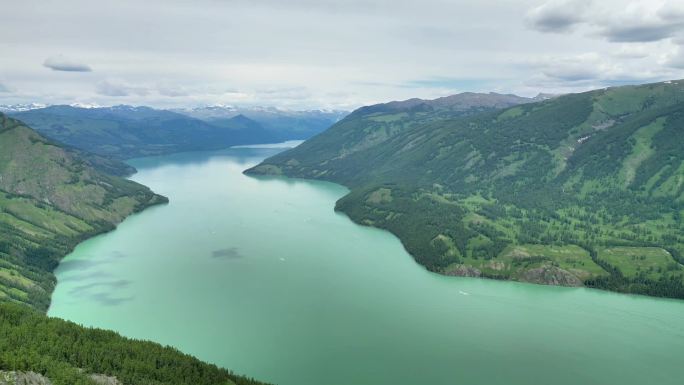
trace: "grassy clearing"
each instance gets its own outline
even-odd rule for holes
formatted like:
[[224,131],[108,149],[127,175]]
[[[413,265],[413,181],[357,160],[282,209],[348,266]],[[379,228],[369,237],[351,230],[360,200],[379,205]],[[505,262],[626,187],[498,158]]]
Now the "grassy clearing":
[[677,263],[667,251],[663,249],[655,247],[615,247],[599,249],[598,254],[599,258],[618,268],[624,276],[631,278],[643,274],[652,279],[656,279],[665,272],[671,271],[676,272],[684,270],[684,266]]
[[519,265],[534,260],[548,261],[563,269],[567,270],[577,275],[579,279],[584,279],[595,276],[608,274],[602,268],[593,261],[587,250],[575,245],[556,246],[538,245],[519,245],[515,246],[511,246],[503,252],[500,259],[502,259],[513,265]]
[[519,107],[515,107],[508,109],[501,113],[497,118],[498,121],[513,118],[520,116],[524,113],[523,109]]
[[[461,260],[465,265],[472,266],[481,271],[483,275],[493,277],[518,280],[522,280],[527,271],[543,267],[556,267],[562,269],[575,276],[581,281],[591,278],[608,275],[609,274],[592,260],[588,251],[574,245],[557,246],[537,245],[517,245],[507,247],[497,258],[487,259],[467,257]],[[454,269],[456,264],[445,269],[445,273]]]
[[396,114],[391,114],[387,115],[387,114],[375,116],[370,117],[369,120],[375,121],[378,122],[389,123],[399,121],[407,118],[410,116],[406,113],[400,113]]
[[386,203],[391,202],[393,198],[392,197],[392,193],[390,189],[386,188],[379,188],[369,194],[368,198],[366,199],[367,203],[375,204]]
[[638,130],[630,139],[634,143],[633,146],[632,151],[629,155],[623,162],[623,166],[621,173],[626,186],[631,184],[635,177],[637,169],[641,163],[652,155],[655,151],[652,145],[652,139],[655,134],[662,130],[665,122],[665,118],[658,118],[656,121]]

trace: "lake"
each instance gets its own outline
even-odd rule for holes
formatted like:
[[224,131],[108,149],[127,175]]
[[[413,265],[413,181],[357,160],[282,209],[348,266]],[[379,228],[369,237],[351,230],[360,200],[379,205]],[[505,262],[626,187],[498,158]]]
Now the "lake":
[[578,288],[565,288],[436,275],[416,264],[395,236],[381,230],[360,226],[333,210],[335,203],[348,189],[331,183],[280,178],[254,178],[241,172],[283,149],[276,145],[136,159],[130,162],[140,171],[131,178],[170,198],[169,205],[153,207],[124,221],[116,230],[85,241],[63,260],[56,273],[58,281],[49,314],[86,325],[115,330],[126,336],[160,342],[242,374],[283,385],[522,384],[681,384],[684,377],[684,301],[649,298]]

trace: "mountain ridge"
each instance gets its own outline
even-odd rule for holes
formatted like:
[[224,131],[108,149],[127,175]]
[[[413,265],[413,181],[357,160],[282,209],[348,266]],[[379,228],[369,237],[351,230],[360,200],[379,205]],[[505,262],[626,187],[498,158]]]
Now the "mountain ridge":
[[238,112],[219,118],[203,120],[171,110],[160,110],[144,106],[119,105],[110,107],[90,107],[86,108],[67,105],[53,105],[48,107],[11,112],[11,115],[24,121],[43,135],[60,143],[107,158],[122,159],[187,151],[216,150],[238,145],[269,143],[305,139],[323,130],[336,121],[328,114],[316,115],[312,117],[293,115],[286,115],[258,112],[257,117],[261,122]]
[[[286,152],[280,153],[246,172],[253,174],[273,174],[327,180],[347,185],[352,191],[337,202],[336,208],[360,223],[388,229],[399,237],[411,255],[428,269],[445,274],[472,275],[541,283],[563,283],[662,296],[684,297],[682,258],[684,240],[679,235],[684,198],[681,147],[678,140],[684,108],[684,87],[681,80],[637,86],[624,86],[566,95],[500,109],[481,110],[457,116],[411,107],[395,110],[371,107],[358,109],[327,131]],[[563,258],[554,248],[566,250],[572,259]],[[634,252],[652,264],[630,258]],[[624,259],[614,258],[613,253],[624,254]],[[661,251],[669,256],[662,260]]]
[[135,107],[122,105],[105,108],[81,108],[69,106],[54,106],[11,114],[16,118],[21,119],[45,136],[64,144],[102,156],[117,159],[126,159],[136,157],[165,154],[174,152],[221,149],[233,145],[250,143],[250,132],[229,131],[217,126],[167,110],[158,110],[148,107]]

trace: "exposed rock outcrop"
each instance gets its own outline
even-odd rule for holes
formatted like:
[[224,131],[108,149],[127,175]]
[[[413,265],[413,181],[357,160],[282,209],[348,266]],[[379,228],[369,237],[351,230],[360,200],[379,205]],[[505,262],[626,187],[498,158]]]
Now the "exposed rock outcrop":
[[[0,371],[0,385],[52,385],[52,382],[46,377],[38,373],[33,372],[11,371]],[[116,377],[107,376],[102,374],[91,374],[89,377],[96,383],[100,385],[122,385]]]
[[579,278],[568,271],[555,266],[546,265],[538,268],[531,269],[526,271],[522,274],[521,280],[532,283],[563,286],[571,286],[575,287],[579,286],[583,286],[582,282]]
[[481,277],[481,271],[474,267],[461,264],[456,266],[444,274],[452,276],[473,277]]
[[51,381],[47,378],[38,373],[32,372],[10,371],[0,371],[0,385],[52,385]]
[[122,385],[122,383],[118,381],[117,377],[108,376],[101,374],[91,374],[90,377],[95,382],[100,385]]

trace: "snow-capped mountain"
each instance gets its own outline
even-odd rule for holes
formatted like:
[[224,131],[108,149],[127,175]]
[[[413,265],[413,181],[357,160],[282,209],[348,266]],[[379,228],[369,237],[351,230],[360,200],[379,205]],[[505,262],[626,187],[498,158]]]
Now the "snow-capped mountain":
[[288,110],[275,107],[265,106],[239,107],[230,105],[214,104],[216,105],[200,106],[201,107],[172,109],[172,111],[200,119],[205,120],[209,120],[229,118],[239,115],[243,115],[256,120],[268,118],[283,117],[300,118],[319,118],[330,119],[336,121],[347,115],[348,111],[332,110]]
[[[45,108],[52,106],[52,104],[36,103],[23,103],[19,104],[4,104],[0,105],[0,112],[10,113],[27,111]],[[68,104],[68,106],[76,108],[90,109],[97,108],[103,108],[103,106],[93,103],[78,103],[74,103]]]
[[8,105],[6,104],[0,105],[0,112],[5,112],[9,113],[16,112],[20,112],[44,108],[48,106],[47,104],[37,103],[25,103],[21,104],[14,104]]

